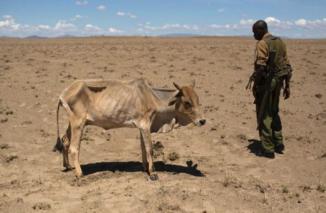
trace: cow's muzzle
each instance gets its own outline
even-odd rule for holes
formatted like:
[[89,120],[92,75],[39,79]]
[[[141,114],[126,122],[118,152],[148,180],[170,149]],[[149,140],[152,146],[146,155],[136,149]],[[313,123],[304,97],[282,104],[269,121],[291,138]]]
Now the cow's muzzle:
[[206,121],[205,119],[199,119],[194,122],[196,126],[201,126],[205,125]]

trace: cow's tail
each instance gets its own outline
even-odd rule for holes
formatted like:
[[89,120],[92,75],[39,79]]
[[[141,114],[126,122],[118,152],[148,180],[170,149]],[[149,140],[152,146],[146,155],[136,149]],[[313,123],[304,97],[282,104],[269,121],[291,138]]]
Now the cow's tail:
[[57,141],[52,151],[55,152],[57,151],[62,152],[63,150],[63,143],[60,137],[59,126],[59,110],[62,105],[62,102],[60,97],[58,102],[56,114],[57,130]]

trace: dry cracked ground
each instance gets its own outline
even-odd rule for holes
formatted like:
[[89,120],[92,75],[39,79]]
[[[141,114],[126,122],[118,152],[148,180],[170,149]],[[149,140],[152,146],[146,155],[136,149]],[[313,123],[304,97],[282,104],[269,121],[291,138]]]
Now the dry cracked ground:
[[[272,160],[256,156],[258,134],[256,128],[254,107],[251,92],[244,89],[252,69],[255,41],[250,38],[228,37],[178,38],[118,37],[99,37],[95,38],[34,39],[0,39],[0,212],[224,212],[326,212],[326,78],[326,40],[286,40],[289,56],[294,69],[291,99],[280,102],[286,148],[285,153]],[[76,79],[97,78],[126,80],[141,77],[147,78],[156,87],[173,88],[172,82],[187,84],[194,79],[207,124],[201,128],[191,125],[178,128],[169,133],[151,135],[156,148],[155,164],[159,177],[159,181],[150,181],[142,171],[138,129],[119,129],[106,131],[95,127],[87,127],[82,139],[80,159],[85,176],[77,180],[72,172],[63,172],[61,155],[51,151],[56,139],[56,108],[59,93]],[[61,109],[60,116],[61,133],[66,125],[65,112]]]

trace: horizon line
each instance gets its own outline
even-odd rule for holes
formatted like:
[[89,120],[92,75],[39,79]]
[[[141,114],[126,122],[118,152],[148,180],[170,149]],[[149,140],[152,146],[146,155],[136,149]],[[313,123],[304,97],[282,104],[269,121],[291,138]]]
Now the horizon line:
[[[152,35],[141,35],[137,34],[133,35],[122,34],[116,35],[74,35],[66,34],[67,35],[50,36],[33,35],[25,36],[18,36],[0,35],[0,39],[6,38],[15,39],[58,39],[63,38],[61,39],[68,38],[86,38],[107,37],[148,37],[175,38],[181,38],[202,37],[227,37],[248,38],[253,38],[253,36],[251,35],[218,35],[198,34],[176,33],[170,33],[172,34]],[[310,40],[322,40],[326,39],[326,37],[302,37],[284,36],[280,36],[281,38],[288,39]]]

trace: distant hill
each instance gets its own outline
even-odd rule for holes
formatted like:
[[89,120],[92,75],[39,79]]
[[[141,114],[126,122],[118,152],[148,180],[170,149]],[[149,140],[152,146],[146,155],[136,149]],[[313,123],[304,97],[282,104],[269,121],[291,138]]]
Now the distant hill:
[[19,37],[5,36],[0,36],[1,39],[19,39]]
[[49,37],[43,36],[33,35],[25,37],[23,38],[28,39],[42,39],[57,38],[72,38],[77,37],[72,35],[66,34],[64,35],[62,35],[53,37]]
[[68,35],[70,34],[66,34],[58,36],[54,37],[56,38],[71,38],[78,37],[80,36]]
[[159,37],[193,37],[206,36],[204,35],[198,34],[182,33],[173,33],[171,34],[165,34],[157,36]]
[[46,39],[49,37],[45,37],[34,35],[30,35],[32,36],[23,37],[26,39]]

